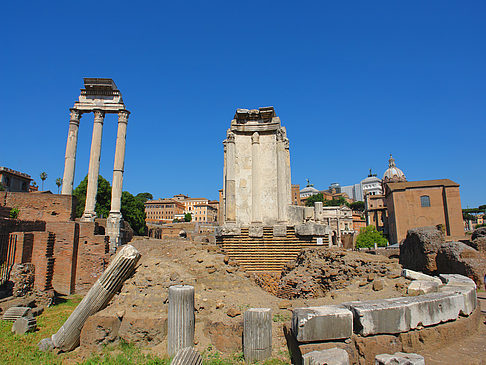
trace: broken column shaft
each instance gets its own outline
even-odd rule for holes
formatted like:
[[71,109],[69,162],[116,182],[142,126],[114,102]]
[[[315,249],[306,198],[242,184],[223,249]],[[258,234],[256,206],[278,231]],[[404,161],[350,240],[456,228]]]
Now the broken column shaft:
[[[70,351],[79,345],[81,330],[87,318],[105,307],[111,299],[121,287],[123,283],[132,273],[140,257],[139,253],[132,245],[126,245],[121,248],[107,268],[91,288],[57,333],[51,337],[53,346],[64,351]],[[49,339],[44,339],[43,342]]]
[[243,347],[245,362],[250,363],[257,361],[263,361],[271,356],[272,348],[272,325],[271,308],[251,308],[244,313],[244,322]]
[[187,347],[192,347],[194,344],[195,318],[194,311],[194,287],[186,285],[177,285],[169,287],[168,326],[167,342],[168,348],[168,355],[171,356],[175,355],[180,349]]

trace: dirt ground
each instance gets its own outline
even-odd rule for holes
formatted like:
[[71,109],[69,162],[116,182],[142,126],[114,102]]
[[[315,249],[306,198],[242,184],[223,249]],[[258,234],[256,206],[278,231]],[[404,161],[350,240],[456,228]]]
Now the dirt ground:
[[[119,294],[106,309],[98,314],[102,316],[118,315],[127,318],[137,318],[138,322],[167,316],[168,287],[172,285],[183,284],[195,286],[196,328],[195,336],[198,350],[204,350],[210,345],[227,354],[241,351],[241,324],[244,311],[249,308],[268,307],[272,309],[273,321],[274,357],[282,357],[288,352],[283,330],[284,325],[290,326],[291,308],[343,303],[347,301],[376,299],[402,295],[403,288],[408,281],[400,276],[397,268],[394,278],[382,277],[383,289],[378,291],[373,290],[373,283],[356,278],[347,288],[336,290],[326,296],[319,298],[284,300],[269,293],[258,286],[250,275],[238,269],[217,246],[180,239],[163,240],[151,239],[139,239],[131,243],[139,250],[142,256],[134,276],[127,281]],[[165,340],[153,346],[158,341],[150,341],[151,349],[160,355],[165,354],[166,348]],[[137,334],[132,331],[130,339],[144,343],[144,333]],[[156,338],[157,332],[148,336]]]
[[[241,337],[243,313],[248,308],[267,307],[272,309],[273,321],[273,357],[286,359],[288,355],[287,343],[284,336],[284,326],[290,327],[291,312],[293,308],[341,303],[356,300],[369,300],[402,296],[409,281],[400,276],[400,267],[397,259],[392,259],[387,272],[357,277],[351,281],[348,287],[332,291],[320,298],[296,299],[281,299],[269,293],[256,284],[254,278],[249,274],[242,271],[215,245],[204,243],[196,243],[183,239],[160,240],[143,238],[131,242],[140,252],[142,256],[135,274],[127,280],[121,291],[104,310],[97,314],[98,318],[115,316],[123,319],[119,332],[120,337],[136,343],[158,355],[165,355],[167,346],[163,328],[167,315],[168,289],[171,285],[182,284],[195,286],[196,327],[195,332],[196,348],[202,352],[210,346],[228,355],[241,351]],[[480,359],[486,358],[485,339],[486,325],[482,325],[480,333],[458,341],[452,346],[424,354],[427,364],[482,364]],[[104,343],[102,338],[88,338],[92,335],[83,333],[80,343]],[[367,253],[359,253],[371,261],[383,259]],[[375,278],[382,282],[383,289],[373,290]],[[131,323],[128,327],[123,323]]]

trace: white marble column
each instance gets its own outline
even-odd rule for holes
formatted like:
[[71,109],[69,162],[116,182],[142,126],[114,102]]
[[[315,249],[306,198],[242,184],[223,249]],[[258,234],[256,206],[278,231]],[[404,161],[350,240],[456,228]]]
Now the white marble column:
[[260,153],[260,137],[258,132],[254,132],[252,136],[252,169],[251,190],[251,194],[252,200],[251,205],[252,219],[252,223],[259,223],[262,221],[261,208],[261,202],[262,198],[261,193]]
[[110,247],[112,251],[122,244],[121,239],[121,224],[122,220],[121,207],[121,202],[125,154],[126,136],[128,117],[130,113],[125,110],[118,112],[118,127],[116,145],[114,164],[112,185],[111,206],[110,213],[107,222],[107,233],[110,238]]
[[277,194],[278,216],[278,222],[284,222],[287,220],[286,213],[287,206],[289,205],[287,197],[286,186],[286,180],[287,176],[286,167],[286,162],[285,147],[282,133],[277,133],[276,137],[277,171]]
[[64,173],[62,183],[62,187],[61,194],[72,195],[75,170],[76,157],[78,136],[79,122],[81,117],[81,113],[79,110],[72,108],[70,111],[70,118],[68,136],[66,145]]
[[225,222],[236,222],[236,201],[235,166],[235,136],[233,132],[228,132],[227,139],[227,150],[226,165],[225,202]]
[[89,163],[88,180],[85,208],[81,221],[88,222],[93,222],[96,217],[95,209],[98,181],[100,162],[101,151],[102,131],[105,112],[101,110],[94,110],[94,121]]

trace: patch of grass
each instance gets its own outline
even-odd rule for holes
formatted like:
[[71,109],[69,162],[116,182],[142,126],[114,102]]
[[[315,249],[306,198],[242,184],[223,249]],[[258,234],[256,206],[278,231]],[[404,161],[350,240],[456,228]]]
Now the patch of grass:
[[[216,350],[210,345],[207,349],[203,351],[202,355],[203,361],[203,365],[241,365],[245,364],[243,352],[236,353],[231,356],[227,357],[223,356],[220,352]],[[270,365],[290,365],[290,358],[286,355],[287,360],[285,360],[274,358],[269,359],[263,362],[255,362],[255,364]]]
[[37,318],[37,324],[38,330],[32,333],[28,333],[24,335],[16,335],[11,332],[12,322],[0,321],[0,357],[0,364],[62,364],[62,360],[65,355],[57,355],[49,352],[45,353],[38,350],[37,345],[41,339],[45,338],[50,336],[58,330],[81,300],[80,296],[74,296],[66,301],[55,306],[46,309],[44,313]]
[[[31,364],[36,365],[45,365],[49,364],[58,365],[66,364],[95,365],[129,365],[133,364],[150,365],[170,365],[170,359],[143,353],[141,349],[134,345],[122,341],[115,345],[106,346],[100,353],[93,354],[81,362],[74,353],[64,353],[58,354],[51,352],[40,352],[37,347],[39,341],[54,334],[63,324],[82,299],[79,295],[68,298],[65,302],[46,309],[44,313],[37,318],[38,331],[22,335],[15,335],[11,332],[12,322],[0,321],[0,364],[11,365]],[[244,358],[242,352],[226,357],[210,345],[202,354],[204,365],[229,365],[233,364],[244,365]],[[259,364],[268,365],[285,365],[291,363],[287,360],[275,359],[271,359]]]
[[169,365],[171,359],[165,358],[161,358],[151,355],[146,355],[141,352],[141,349],[132,344],[121,341],[118,345],[105,347],[102,353],[93,355],[82,363],[84,365],[129,365],[133,364],[150,365]]
[[275,314],[274,314],[272,319],[274,323],[275,322],[285,322],[291,319],[291,315],[288,313],[283,314],[281,313],[277,313]]

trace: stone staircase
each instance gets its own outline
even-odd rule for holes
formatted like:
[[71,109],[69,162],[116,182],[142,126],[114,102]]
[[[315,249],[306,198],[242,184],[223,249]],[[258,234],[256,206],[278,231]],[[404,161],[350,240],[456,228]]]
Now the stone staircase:
[[[233,236],[222,236],[217,238],[217,243],[231,259],[237,262],[241,268],[249,272],[280,272],[285,264],[289,261],[294,260],[302,249],[309,247],[315,247],[317,244],[317,238],[310,238],[297,236],[293,227],[287,227],[286,237],[274,237],[272,227],[263,227],[263,237],[259,238],[249,237],[248,228],[241,228],[241,234]],[[322,237],[324,247],[328,245],[328,237]]]

